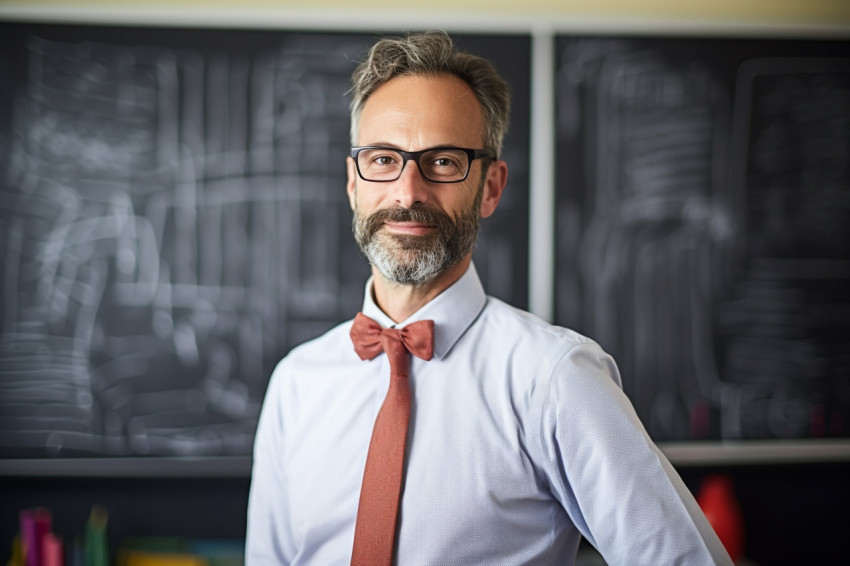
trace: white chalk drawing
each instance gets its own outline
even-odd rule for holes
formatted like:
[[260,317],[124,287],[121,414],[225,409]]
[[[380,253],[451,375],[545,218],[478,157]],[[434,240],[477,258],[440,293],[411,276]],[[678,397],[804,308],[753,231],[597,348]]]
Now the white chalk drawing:
[[190,51],[64,43],[31,39],[29,81],[16,100],[12,163],[4,192],[4,296],[0,391],[3,408],[2,446],[9,451],[31,448],[33,454],[248,454],[270,363],[285,352],[284,347],[313,335],[355,310],[361,289],[365,267],[340,257],[339,247],[349,221],[342,196],[344,169],[328,167],[329,156],[344,155],[347,144],[345,92],[350,63],[343,46],[332,50],[293,46],[253,60],[204,56]]
[[732,149],[730,186],[739,197],[740,222],[747,227],[746,254],[724,300],[717,305],[718,326],[724,336],[725,358],[722,416],[723,438],[826,436],[850,435],[850,357],[850,111],[850,61],[843,59],[752,59],[741,65],[737,76],[735,139],[748,141]]
[[[15,94],[13,131],[0,188],[0,253],[3,297],[0,342],[0,457],[82,456],[250,455],[257,416],[272,367],[290,349],[359,311],[368,268],[350,236],[350,211],[344,191],[348,134],[348,88],[353,65],[372,41],[372,37],[281,34],[280,46],[245,55],[228,55],[227,45],[216,51],[55,41],[31,36],[28,46],[28,82]],[[509,296],[514,253],[524,241],[484,228],[476,256],[484,277],[498,278],[500,293]]]
[[[784,83],[765,84],[761,94],[750,90],[736,98],[711,70],[698,62],[671,64],[661,52],[617,41],[587,40],[570,43],[562,55],[559,82],[559,139],[584,153],[583,186],[559,187],[558,315],[562,323],[577,323],[615,354],[624,376],[624,387],[651,434],[658,440],[699,439],[719,434],[724,438],[803,437],[813,435],[812,414],[828,410],[834,422],[821,435],[841,436],[847,434],[840,421],[850,406],[847,372],[829,386],[790,364],[764,387],[761,373],[773,371],[763,350],[758,369],[735,367],[753,362],[752,341],[740,319],[758,308],[754,302],[742,310],[749,283],[764,284],[765,273],[741,275],[760,263],[752,238],[775,239],[764,226],[753,225],[751,206],[763,200],[753,183],[764,182],[764,168],[754,159],[785,159],[771,143],[794,155],[803,146],[827,147],[829,156],[788,166],[789,204],[807,199],[810,219],[798,222],[797,228],[824,232],[815,238],[823,245],[827,232],[848,242],[848,124],[848,75],[797,71],[792,61],[771,61],[771,70],[782,69]],[[810,241],[797,264],[804,269],[820,264],[827,280],[843,279],[845,290],[835,290],[831,299],[848,309],[848,244],[827,259]],[[790,348],[811,362],[829,355],[837,365],[837,351],[800,352],[800,342],[759,343],[757,348]],[[845,400],[828,408],[818,397],[832,387],[845,390]],[[761,70],[751,62],[737,82],[748,85]],[[822,108],[803,115],[801,100],[818,100]],[[763,297],[776,309],[790,309],[784,297]],[[809,223],[818,213],[830,216],[828,227]],[[783,217],[757,211],[756,217],[783,221]],[[757,148],[750,162],[743,157],[747,147]],[[768,131],[788,119],[787,131]],[[848,322],[839,332],[847,345]],[[764,114],[756,124],[751,107]],[[830,322],[821,318],[819,329],[824,332]],[[799,139],[788,141],[782,136],[793,132]],[[833,181],[831,188],[820,183],[826,177]],[[568,194],[583,189],[579,200]],[[835,121],[826,129],[825,114]],[[843,204],[830,212],[830,202]],[[802,242],[799,231],[790,238]]]

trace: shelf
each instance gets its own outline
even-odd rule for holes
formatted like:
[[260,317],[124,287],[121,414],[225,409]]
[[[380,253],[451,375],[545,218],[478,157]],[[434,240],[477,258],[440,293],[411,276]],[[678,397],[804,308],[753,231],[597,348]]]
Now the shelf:
[[774,440],[752,441],[661,442],[657,445],[675,467],[693,467],[715,465],[803,464],[850,462],[850,439],[832,439],[828,440]]

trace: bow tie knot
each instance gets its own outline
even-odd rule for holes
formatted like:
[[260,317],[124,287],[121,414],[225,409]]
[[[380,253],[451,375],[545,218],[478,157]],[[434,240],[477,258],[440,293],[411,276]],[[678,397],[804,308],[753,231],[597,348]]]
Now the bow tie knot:
[[358,313],[354,320],[350,333],[356,352],[361,359],[365,360],[374,358],[382,351],[386,352],[389,357],[393,371],[397,371],[394,358],[399,358],[397,353],[404,354],[406,350],[415,356],[427,361],[433,357],[433,338],[434,322],[430,320],[419,321],[412,323],[401,329],[383,328],[376,322],[362,313]]

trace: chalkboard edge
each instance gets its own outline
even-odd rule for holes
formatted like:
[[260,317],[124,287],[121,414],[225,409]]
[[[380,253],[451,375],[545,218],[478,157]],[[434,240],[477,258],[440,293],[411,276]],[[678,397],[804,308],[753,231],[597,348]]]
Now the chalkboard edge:
[[[167,478],[250,478],[252,459],[249,455],[228,457],[73,458],[17,459],[0,459],[0,477],[20,477],[93,478],[97,477],[122,478],[154,477]],[[841,463],[850,462],[850,439],[799,440],[715,441],[658,442],[658,447],[674,467],[691,467]]]
[[228,456],[226,457],[132,457],[14,459],[0,460],[0,477],[23,477],[92,478],[96,477],[125,478],[157,477],[162,478],[246,478],[250,476],[252,460],[251,456]]
[[733,466],[838,463],[850,463],[850,439],[835,439],[758,440],[696,442],[692,441],[674,442],[658,442],[658,447],[675,467]]

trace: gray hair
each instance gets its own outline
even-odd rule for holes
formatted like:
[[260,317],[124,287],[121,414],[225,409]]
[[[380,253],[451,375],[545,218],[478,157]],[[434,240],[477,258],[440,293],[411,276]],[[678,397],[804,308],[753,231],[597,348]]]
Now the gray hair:
[[490,149],[500,155],[503,139],[509,125],[510,101],[510,88],[491,63],[484,58],[456,49],[449,35],[442,31],[431,31],[423,33],[380,39],[369,51],[365,60],[358,65],[352,75],[351,127],[350,132],[352,145],[356,144],[359,119],[368,97],[383,84],[398,76],[436,76],[442,74],[452,74],[466,82],[474,93],[482,109],[486,150]]

